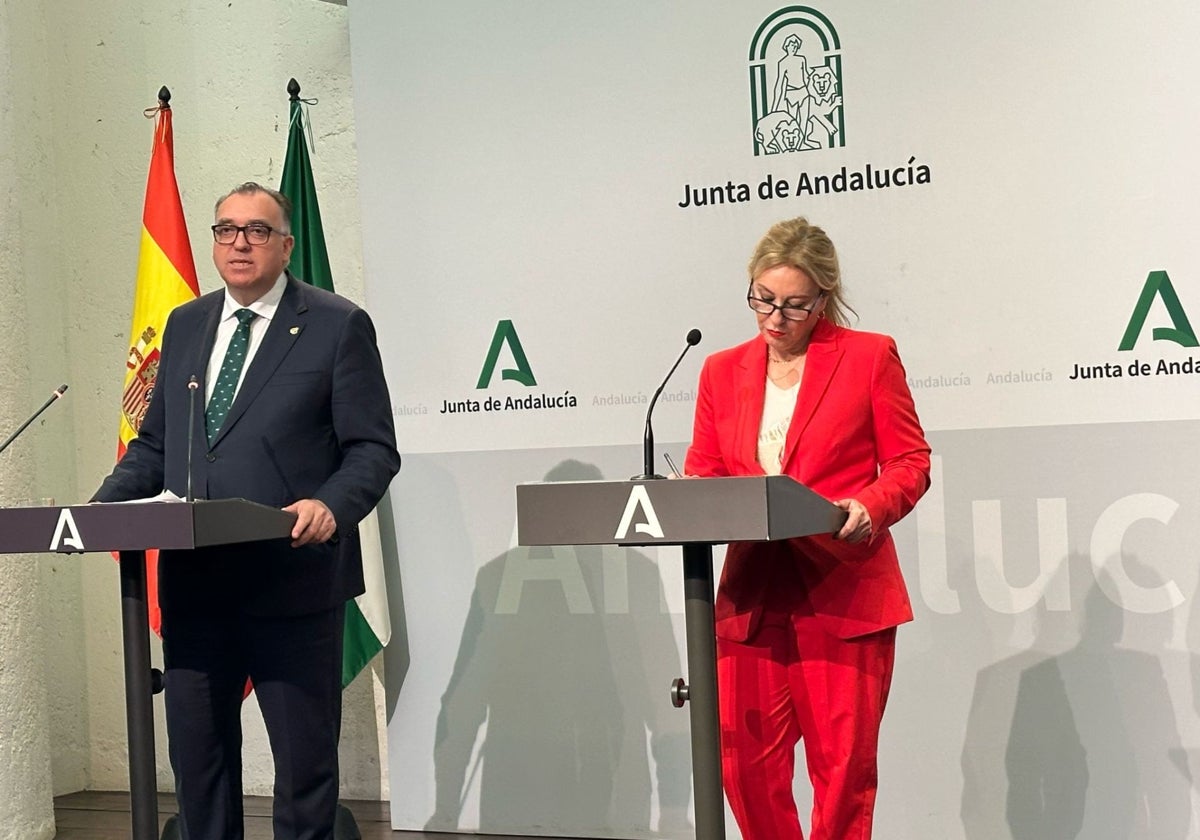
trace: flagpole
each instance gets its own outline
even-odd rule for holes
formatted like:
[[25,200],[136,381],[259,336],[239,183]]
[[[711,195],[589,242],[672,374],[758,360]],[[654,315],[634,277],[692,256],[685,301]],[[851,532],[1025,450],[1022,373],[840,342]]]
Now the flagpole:
[[[163,85],[158,92],[157,104],[142,113],[155,122],[141,223],[141,236],[118,433],[117,457],[123,457],[129,444],[137,435],[155,385],[162,335],[169,312],[176,305],[199,296],[199,288],[174,170],[171,92]],[[159,840],[159,823],[153,696],[163,690],[164,676],[150,661],[150,626],[158,632],[157,575],[157,551],[114,551],[120,571],[132,833],[134,840]],[[173,816],[160,836],[177,838],[180,832]]]
[[[135,840],[155,840],[159,837],[155,738],[153,714],[153,695],[162,689],[162,674],[151,667],[146,560],[146,552],[140,551],[120,551],[119,559],[122,623],[125,650],[124,663],[130,791],[130,809],[132,836]],[[159,92],[156,112],[155,151],[159,140],[158,131],[164,119],[169,119],[171,93],[164,85]]]
[[[281,177],[280,191],[293,202],[292,232],[295,237],[295,244],[289,268],[301,281],[333,292],[332,280],[325,249],[323,233],[320,229],[320,217],[311,183],[312,177],[306,153],[300,161],[291,159],[292,135],[297,129],[296,120],[300,121],[301,132],[299,152],[303,152],[303,114],[297,112],[304,104],[314,104],[315,100],[307,102],[300,98],[301,86],[293,76],[285,86],[289,97],[288,152],[285,152],[284,171]],[[353,813],[340,800],[336,807],[333,840],[351,840],[362,836]],[[323,259],[319,265],[313,262],[312,251],[318,241]],[[302,172],[301,181],[307,183],[307,191],[296,181],[289,179],[289,173]],[[352,609],[355,603],[351,600],[347,602],[347,610]],[[292,166],[300,167],[293,171]]]

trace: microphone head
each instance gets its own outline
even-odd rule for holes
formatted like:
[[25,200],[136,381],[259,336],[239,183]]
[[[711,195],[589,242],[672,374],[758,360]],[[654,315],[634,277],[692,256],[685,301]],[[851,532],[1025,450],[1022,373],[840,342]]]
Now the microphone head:
[[196,375],[191,375],[187,384],[188,389],[194,391],[198,389],[199,385]]
[[696,346],[701,340],[702,335],[700,330],[693,328],[688,333],[686,337],[686,341],[689,346]]

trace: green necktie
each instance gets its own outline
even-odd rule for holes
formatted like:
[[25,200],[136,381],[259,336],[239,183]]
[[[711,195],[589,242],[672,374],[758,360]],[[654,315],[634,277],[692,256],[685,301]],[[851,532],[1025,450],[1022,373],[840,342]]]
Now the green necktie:
[[208,444],[211,446],[217,437],[226,418],[234,398],[241,372],[245,362],[250,340],[250,325],[256,315],[253,311],[243,308],[234,313],[239,322],[229,342],[223,362],[205,413]]

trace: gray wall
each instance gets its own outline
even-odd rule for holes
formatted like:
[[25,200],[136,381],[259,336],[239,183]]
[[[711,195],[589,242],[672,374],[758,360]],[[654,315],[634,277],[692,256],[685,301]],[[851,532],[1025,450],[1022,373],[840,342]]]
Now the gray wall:
[[[285,148],[289,76],[300,80],[303,95],[321,100],[311,111],[316,146],[313,161],[337,287],[347,297],[363,299],[356,170],[349,86],[347,8],[314,0],[167,3],[112,0],[23,3],[0,1],[0,300],[0,357],[8,374],[0,380],[0,436],[6,436],[62,382],[71,384],[68,394],[0,458],[0,504],[22,504],[51,497],[63,503],[87,498],[113,462],[153,123],[141,115],[165,84],[174,96],[176,171],[203,292],[218,287],[209,249],[212,200],[243,179],[278,184]],[[108,555],[62,558],[0,558],[0,732],[15,733],[0,740],[0,837],[50,837],[51,793],[128,787],[116,565]],[[348,796],[387,797],[387,772],[382,757],[382,690],[379,663],[347,691],[342,775]],[[270,793],[270,758],[256,705],[246,705],[246,785],[249,792]],[[160,788],[171,789],[160,710],[158,761]]]

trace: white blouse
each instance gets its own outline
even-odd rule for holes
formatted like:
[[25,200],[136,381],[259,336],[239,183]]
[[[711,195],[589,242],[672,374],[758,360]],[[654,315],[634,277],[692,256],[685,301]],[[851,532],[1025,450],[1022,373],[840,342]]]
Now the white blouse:
[[757,460],[768,475],[777,475],[781,473],[783,451],[795,406],[799,388],[799,378],[790,388],[784,389],[779,387],[767,377],[762,418],[757,444]]

